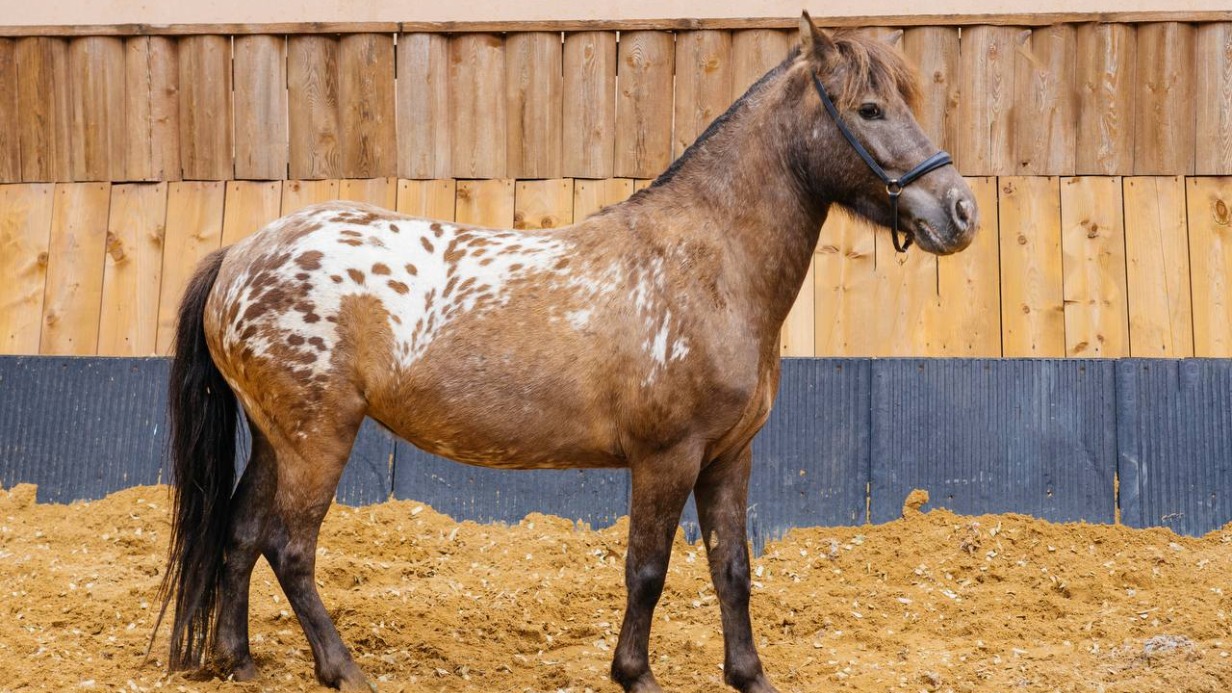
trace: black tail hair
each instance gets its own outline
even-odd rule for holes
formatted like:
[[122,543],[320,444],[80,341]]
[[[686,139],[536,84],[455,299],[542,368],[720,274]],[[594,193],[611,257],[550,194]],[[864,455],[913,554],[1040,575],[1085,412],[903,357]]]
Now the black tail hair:
[[204,310],[226,252],[225,248],[208,255],[198,267],[185,292],[179,310],[169,392],[173,494],[173,515],[167,567],[158,593],[162,606],[151,637],[151,644],[169,604],[174,597],[174,616],[171,633],[169,665],[171,669],[200,668],[213,638],[224,566],[231,498],[235,480],[237,399],[209,354],[204,329]]

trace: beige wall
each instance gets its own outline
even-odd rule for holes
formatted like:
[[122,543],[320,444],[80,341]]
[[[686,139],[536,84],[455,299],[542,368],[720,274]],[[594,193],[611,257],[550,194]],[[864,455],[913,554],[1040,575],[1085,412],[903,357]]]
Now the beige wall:
[[388,22],[637,19],[795,17],[805,5],[820,22],[827,16],[872,16],[928,14],[982,14],[1127,12],[1209,12],[1229,9],[1230,0],[1031,0],[944,0],[940,2],[910,2],[906,0],[707,0],[703,2],[676,0],[423,0],[49,0],[42,1],[0,0],[0,25],[178,24],[312,22]]

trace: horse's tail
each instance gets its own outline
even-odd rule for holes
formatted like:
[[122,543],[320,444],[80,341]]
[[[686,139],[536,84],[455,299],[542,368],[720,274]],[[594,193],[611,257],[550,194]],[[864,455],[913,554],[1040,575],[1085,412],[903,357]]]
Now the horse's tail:
[[204,309],[227,249],[216,251],[202,261],[189,284],[180,305],[169,391],[169,399],[174,498],[168,562],[158,594],[162,604],[151,642],[170,602],[174,597],[174,618],[171,632],[169,665],[172,670],[201,667],[207,647],[211,645],[223,572],[232,491],[235,483],[235,441],[238,411],[236,397],[212,359],[205,338]]

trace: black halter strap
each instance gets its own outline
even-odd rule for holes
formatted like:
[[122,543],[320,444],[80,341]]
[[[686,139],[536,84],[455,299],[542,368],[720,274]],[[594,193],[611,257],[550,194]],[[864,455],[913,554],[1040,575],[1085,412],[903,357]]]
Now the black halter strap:
[[937,152],[898,178],[891,178],[850,130],[825,90],[818,76],[814,72],[813,77],[814,84],[823,104],[844,137],[872,171],[884,183],[891,202],[893,223],[892,230],[892,239],[896,251],[903,254],[913,241],[910,232],[906,233],[905,241],[899,242],[899,225],[898,202],[903,188],[930,172],[952,163],[951,155],[943,151]]

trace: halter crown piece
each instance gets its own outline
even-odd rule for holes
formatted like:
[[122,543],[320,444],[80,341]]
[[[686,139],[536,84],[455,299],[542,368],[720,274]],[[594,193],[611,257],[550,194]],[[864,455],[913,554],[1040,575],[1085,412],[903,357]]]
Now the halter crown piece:
[[884,183],[891,202],[893,223],[892,230],[892,239],[896,252],[905,253],[912,243],[912,236],[910,232],[905,232],[905,240],[900,242],[898,203],[903,188],[930,172],[952,163],[952,157],[945,151],[939,151],[928,158],[898,178],[891,178],[849,129],[833,102],[829,97],[816,73],[813,73],[813,81],[820,98],[826,109],[847,141],[873,172]]

